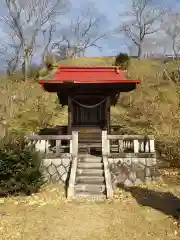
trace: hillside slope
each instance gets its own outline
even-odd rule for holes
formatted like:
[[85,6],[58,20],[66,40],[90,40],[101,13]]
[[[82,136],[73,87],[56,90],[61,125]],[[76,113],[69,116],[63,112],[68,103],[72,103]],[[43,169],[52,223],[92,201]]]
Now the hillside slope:
[[[120,100],[116,107],[111,107],[111,116],[112,124],[119,125],[120,127],[119,132],[124,133],[146,134],[149,133],[154,134],[156,138],[164,142],[176,142],[179,138],[180,120],[179,102],[180,96],[178,88],[175,84],[163,79],[162,69],[160,61],[144,60],[139,61],[135,59],[132,59],[129,66],[128,75],[129,78],[140,79],[144,82],[134,91],[127,93],[121,93]],[[67,124],[67,107],[62,108],[59,104],[57,100],[56,94],[51,94],[44,92],[34,79],[26,83],[14,78],[10,80],[5,77],[1,77],[0,82],[0,89],[1,93],[0,104],[0,121],[1,133],[3,133],[4,129],[12,129],[26,131],[36,130],[42,127],[52,126],[62,124]],[[113,65],[114,57],[100,57],[88,58],[66,60],[56,63],[55,67],[59,65]]]

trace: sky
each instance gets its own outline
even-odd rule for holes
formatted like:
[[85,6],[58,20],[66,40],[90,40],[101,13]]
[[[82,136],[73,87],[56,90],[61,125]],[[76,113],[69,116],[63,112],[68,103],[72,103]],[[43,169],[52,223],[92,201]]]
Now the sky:
[[[113,2],[108,0],[91,0],[97,9],[97,11],[104,15],[107,19],[106,25],[104,30],[106,31],[111,30],[117,28],[120,22],[120,17],[119,15],[124,12],[127,7],[128,3],[127,5],[128,0],[113,0]],[[123,51],[127,51],[127,47],[124,42],[123,44],[120,38],[115,36],[113,36],[101,42],[103,48],[101,53],[97,48],[89,49],[88,53],[86,53],[90,56],[95,56],[102,55],[107,56],[116,55],[117,53],[118,52]],[[74,11],[79,10],[77,9],[82,3],[83,5],[83,0],[73,0],[73,3]]]
[[[119,15],[123,13],[127,7],[128,6],[127,2],[130,0],[113,0],[114,4],[112,6],[112,2],[108,0],[89,0],[86,2],[83,0],[71,0],[71,10],[63,19],[62,17],[60,21],[62,25],[67,24],[72,19],[73,19],[79,15],[80,9],[86,8],[88,7],[88,3],[94,7],[98,13],[102,14],[102,17],[105,17],[104,22],[102,22],[101,29],[102,32],[106,32],[114,30],[119,25],[120,21],[120,17]],[[101,51],[97,48],[89,48],[86,53],[86,56],[112,56],[117,55],[118,52],[127,52],[127,47],[120,37],[121,36],[116,36],[112,34],[108,38],[98,42],[98,46],[102,46],[102,50]],[[35,59],[39,59],[39,58],[36,54]]]
[[[108,26],[106,26],[110,29],[113,29],[117,27],[121,22],[123,19],[119,16],[125,12],[127,12],[130,5],[132,1],[130,0],[112,0],[114,1],[106,0],[90,0],[96,6],[97,10],[98,11],[106,16],[108,22]],[[116,55],[119,52],[128,52],[128,48],[125,42],[120,36],[114,36],[116,35],[112,36],[106,40],[102,41],[101,43],[103,47],[103,51],[101,53],[98,49],[92,48],[87,53],[88,56],[97,56],[101,55],[106,56]],[[180,12],[180,0],[153,0],[152,3],[156,5],[158,4],[160,6],[169,8],[170,7],[174,10]],[[74,12],[78,11],[79,6],[85,2],[82,0],[72,0],[72,5],[74,9],[72,13],[72,17]]]
[[[102,24],[102,28],[101,30],[106,32],[106,31],[114,29],[120,24],[123,19],[120,15],[127,11],[129,7],[132,0],[96,0],[87,0],[86,2],[83,0],[71,0],[72,8],[68,15],[65,16],[63,20],[61,19],[59,24],[63,24],[69,21],[69,19],[73,19],[78,14],[79,10],[82,6],[86,6],[87,2],[90,2],[90,4],[94,5],[97,11],[103,15],[104,15],[105,19],[103,23]],[[128,48],[125,42],[121,36],[113,35],[110,36],[110,37],[98,43],[103,46],[102,47],[102,51],[98,51],[100,50],[96,48],[90,48],[86,54],[88,56],[108,56],[117,55],[117,53],[122,52],[128,52]],[[152,4],[159,5],[163,7],[172,7],[175,11],[180,12],[180,0],[152,0]],[[4,13],[4,9],[3,6],[0,6],[0,16]],[[0,38],[4,38],[4,34],[1,28],[0,29]],[[38,62],[40,58],[37,53],[35,56],[35,62]],[[60,35],[59,38],[61,37]]]

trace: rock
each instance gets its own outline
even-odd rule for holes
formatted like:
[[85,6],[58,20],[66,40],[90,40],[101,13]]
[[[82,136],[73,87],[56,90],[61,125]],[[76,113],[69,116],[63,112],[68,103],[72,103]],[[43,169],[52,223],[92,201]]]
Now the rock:
[[155,177],[155,179],[160,177],[161,175],[161,174],[158,168],[154,167],[151,169],[151,174],[154,179]]
[[148,167],[146,167],[145,172],[145,177],[151,177],[151,169]]
[[64,184],[66,182],[67,178],[67,173],[65,173],[61,176],[61,180]]
[[115,179],[112,183],[112,186],[113,190],[116,190],[117,185],[117,181]]
[[124,164],[128,165],[129,166],[130,166],[132,162],[131,158],[124,158]]
[[45,167],[49,167],[51,164],[51,159],[43,159],[42,161],[42,165]]
[[60,165],[57,169],[57,170],[59,174],[60,175],[64,175],[62,174],[66,173],[66,170],[64,166],[62,165]]
[[132,159],[132,163],[137,164],[139,163],[139,158],[133,157]]
[[141,179],[136,179],[134,183],[134,185],[138,186],[139,185],[143,184],[143,181],[139,180]]
[[126,179],[124,183],[124,186],[129,187],[131,187],[135,184],[131,183],[133,182],[128,179]]
[[150,177],[146,177],[145,180],[146,185],[147,184],[151,182],[152,180],[152,178]]
[[43,176],[44,178],[45,183],[46,182],[50,182],[51,178],[50,174],[48,172],[44,172]]
[[134,182],[136,179],[136,173],[132,171],[129,173],[129,177],[128,177],[130,181]]
[[63,158],[62,161],[62,165],[65,167],[69,167],[70,165],[70,159],[68,158]]
[[138,168],[142,169],[143,170],[144,170],[146,166],[144,164],[140,163],[138,163]]
[[53,165],[57,166],[61,165],[62,161],[60,158],[56,158],[51,160],[52,164],[55,164]]
[[124,160],[123,158],[118,158],[114,160],[114,163],[118,165],[119,165],[123,164]]
[[128,175],[126,173],[122,172],[118,174],[117,178],[116,178],[118,183],[124,183],[124,182],[128,177]]
[[53,165],[51,165],[48,170],[48,171],[50,175],[54,175],[57,171],[56,167]]
[[138,166],[136,166],[136,177],[142,181],[146,180],[145,179],[145,174],[143,169]]
[[59,181],[60,177],[58,173],[55,173],[52,177],[51,179],[53,183],[57,183]]
[[146,166],[149,167],[156,165],[156,159],[154,158],[147,158],[146,161]]
[[146,164],[146,159],[144,158],[140,158],[139,160],[139,164],[140,163],[145,166]]

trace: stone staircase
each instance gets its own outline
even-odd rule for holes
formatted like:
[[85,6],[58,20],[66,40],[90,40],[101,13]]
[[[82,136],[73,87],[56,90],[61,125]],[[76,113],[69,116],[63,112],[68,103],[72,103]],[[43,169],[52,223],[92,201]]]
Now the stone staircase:
[[85,197],[102,198],[106,198],[106,186],[104,172],[104,166],[103,162],[102,157],[93,156],[89,155],[83,155],[78,157],[78,162],[76,175],[75,186],[75,196],[78,197]]

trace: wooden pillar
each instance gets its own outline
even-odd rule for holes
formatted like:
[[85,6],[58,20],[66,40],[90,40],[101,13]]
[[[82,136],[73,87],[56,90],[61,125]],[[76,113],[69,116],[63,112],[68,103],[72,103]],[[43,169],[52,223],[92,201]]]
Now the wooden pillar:
[[106,117],[107,131],[108,134],[110,134],[110,96],[107,97],[106,106],[106,113],[105,111]]
[[138,140],[134,140],[134,153],[138,153],[139,151],[139,141]]
[[68,97],[68,134],[70,134],[71,136],[72,132],[72,101],[70,97]]
[[70,142],[70,153],[73,155],[71,156],[76,156],[77,158],[78,154],[78,131],[72,131],[72,140]]
[[109,156],[110,152],[110,140],[108,140],[108,135],[106,130],[103,130],[102,133],[102,155],[105,156]]

